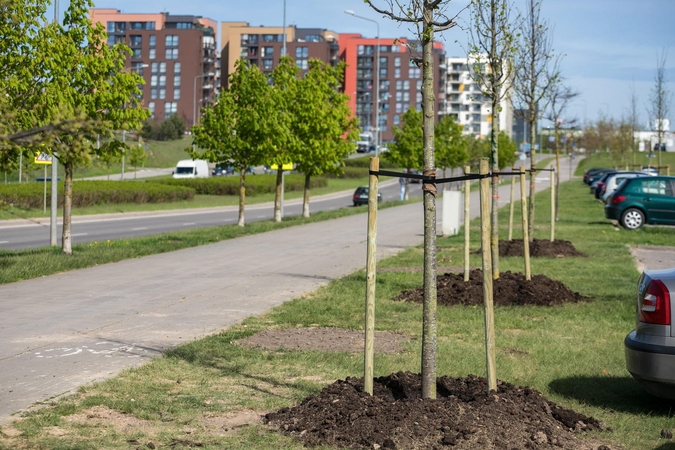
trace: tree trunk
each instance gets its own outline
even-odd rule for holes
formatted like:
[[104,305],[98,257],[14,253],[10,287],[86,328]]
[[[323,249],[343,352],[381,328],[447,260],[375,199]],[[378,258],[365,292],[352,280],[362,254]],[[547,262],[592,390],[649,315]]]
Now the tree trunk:
[[556,181],[555,204],[555,221],[559,221],[559,200],[560,184],[559,186],[560,178],[560,159],[559,136],[559,126],[556,120],[555,129],[556,127],[555,136],[555,143],[556,165],[556,172],[555,172],[557,176]]
[[245,175],[246,167],[240,169],[240,177],[239,200],[238,225],[239,226],[244,228],[245,222]]
[[305,180],[303,200],[303,217],[308,218],[310,217],[309,207],[310,191],[310,176],[311,175],[307,174],[305,176]]
[[492,276],[494,280],[500,278],[499,261],[499,227],[498,220],[499,198],[499,179],[498,175],[499,170],[498,151],[499,117],[499,100],[501,96],[500,82],[496,79],[497,69],[494,65],[501,62],[495,61],[497,57],[497,1],[491,1],[491,46],[490,64],[492,65],[490,74],[491,80],[490,84],[491,90],[491,121],[492,119],[491,137],[492,183],[491,228],[491,242]]
[[66,162],[64,165],[65,174],[64,185],[64,204],[63,215],[62,238],[62,252],[68,255],[72,255],[72,239],[71,224],[72,204],[73,162]]
[[[529,242],[533,242],[534,238],[534,221],[535,199],[536,164],[535,154],[536,126],[536,121],[532,120],[530,123],[530,140],[531,144],[530,159],[530,186],[529,197],[528,222],[528,238]],[[532,109],[529,114],[533,114]]]
[[276,183],[275,195],[274,212],[274,218],[275,222],[281,222],[282,219],[281,214],[281,198],[283,194],[282,189],[282,183],[283,171],[282,166],[280,163],[277,170]]
[[[424,182],[423,186],[424,204],[424,283],[423,306],[423,331],[421,375],[422,379],[422,397],[436,399],[436,358],[437,336],[437,278],[436,255],[436,184]],[[431,24],[433,17],[433,10],[425,6],[422,40],[423,44],[423,83],[422,87],[423,103],[423,124],[424,174],[428,176],[435,175],[434,130],[435,113],[434,109],[433,74],[433,41],[434,29]]]

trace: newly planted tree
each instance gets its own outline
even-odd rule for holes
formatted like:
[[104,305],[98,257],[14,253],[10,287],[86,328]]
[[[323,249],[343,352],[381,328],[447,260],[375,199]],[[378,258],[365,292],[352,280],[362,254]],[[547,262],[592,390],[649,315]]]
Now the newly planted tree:
[[203,115],[200,123],[192,128],[195,149],[186,149],[194,157],[204,158],[213,162],[229,161],[239,170],[240,176],[238,226],[245,226],[245,199],[246,195],[245,178],[248,167],[266,163],[268,158],[277,151],[276,138],[279,133],[285,132],[283,126],[278,121],[279,102],[277,94],[268,83],[267,76],[256,67],[240,59],[235,65],[235,72],[231,75],[228,89],[222,90],[214,103],[202,110]]
[[516,109],[517,115],[529,125],[531,149],[530,156],[530,183],[528,216],[529,240],[533,241],[535,202],[536,156],[534,146],[537,124],[546,108],[546,96],[553,82],[558,78],[559,57],[555,57],[552,45],[552,37],[547,20],[541,18],[541,2],[536,0],[526,0],[526,10],[524,18],[519,27],[519,38],[515,58],[513,91],[515,96],[514,102],[520,107]]
[[672,101],[672,94],[668,88],[668,83],[666,73],[667,52],[664,50],[661,55],[657,58],[657,65],[654,80],[654,85],[650,97],[650,102],[647,109],[653,128],[657,135],[657,145],[658,163],[659,171],[661,170],[662,162],[661,150],[664,143],[664,135],[667,130],[666,125],[666,121],[669,115]]
[[461,167],[468,161],[468,155],[466,149],[466,142],[462,126],[456,122],[452,116],[447,115],[442,117],[435,126],[434,144],[435,148],[437,166],[444,169],[451,168]]
[[490,141],[491,145],[490,158],[492,170],[491,237],[490,242],[492,263],[493,279],[499,278],[499,227],[498,220],[499,198],[498,192],[499,184],[498,172],[500,168],[498,146],[500,104],[507,94],[513,79],[513,60],[517,42],[515,28],[511,15],[511,6],[508,0],[473,0],[471,4],[472,12],[472,25],[470,29],[471,45],[468,57],[471,69],[470,75],[480,88],[483,95],[491,100],[491,124]]
[[[422,117],[422,113],[410,107],[401,117],[402,125],[393,127],[394,143],[389,147],[389,151],[384,154],[384,158],[403,168],[422,168],[424,163]],[[408,185],[406,182],[405,187],[404,199],[408,200]]]
[[449,29],[457,25],[455,18],[447,15],[448,0],[411,0],[407,6],[395,0],[382,0],[388,7],[382,8],[375,5],[375,0],[364,0],[368,5],[379,13],[397,22],[411,25],[416,27],[418,38],[422,45],[421,61],[423,78],[422,87],[423,141],[423,173],[430,179],[423,184],[424,200],[424,268],[422,368],[422,398],[436,398],[436,355],[437,325],[436,321],[437,305],[436,241],[436,186],[433,180],[436,174],[436,165],[434,147],[434,124],[436,114],[434,110],[434,66],[433,53],[434,33]]

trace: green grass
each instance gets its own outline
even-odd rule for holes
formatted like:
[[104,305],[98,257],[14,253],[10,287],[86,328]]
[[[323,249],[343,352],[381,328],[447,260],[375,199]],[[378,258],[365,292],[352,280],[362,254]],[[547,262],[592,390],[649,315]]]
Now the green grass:
[[[212,424],[220,418],[242,411],[266,412],[295,404],[335,380],[363,374],[363,355],[314,351],[266,351],[238,346],[235,341],[265,329],[325,326],[362,330],[365,274],[360,270],[306,296],[290,301],[262,315],[250,318],[216,335],[186,344],[139,368],[127,370],[115,378],[80,389],[79,393],[31,414],[11,426],[23,434],[18,439],[0,435],[0,448],[129,448],[128,440],[151,441],[160,448],[178,440],[201,442],[204,448],[267,449],[301,449],[301,445],[259,425],[244,426],[227,433]],[[626,244],[672,245],[675,228],[649,227],[633,232],[616,229],[603,215],[601,204],[588,195],[586,186],[579,181],[562,184],[560,220],[556,226],[558,239],[570,240],[577,249],[589,255],[585,258],[532,258],[532,270],[563,282],[568,288],[594,299],[590,302],[552,307],[496,307],[495,316],[498,379],[533,387],[553,401],[606,422],[613,432],[592,433],[589,437],[634,450],[671,447],[659,437],[661,428],[672,428],[671,403],[650,397],[625,370],[622,339],[634,326],[634,291],[638,274]],[[401,290],[421,287],[421,272],[381,272],[377,276],[376,330],[396,330],[412,337],[404,352],[375,355],[375,377],[401,370],[420,371],[422,305],[391,301]],[[483,311],[480,307],[442,307],[438,307],[438,375],[485,375]],[[463,232],[457,235],[437,240],[444,264],[462,266]],[[549,193],[545,190],[537,196],[535,238],[548,238]],[[422,267],[423,252],[417,247],[381,262],[378,267]],[[109,408],[136,426],[124,427],[86,418],[88,409],[97,406]],[[522,257],[500,258],[501,270],[523,271]],[[472,250],[479,249],[479,221],[472,221]],[[479,255],[471,255],[471,266],[480,266]],[[506,238],[507,227],[500,227],[501,238]],[[507,218],[508,209],[502,209],[500,217]]]
[[[603,168],[613,168],[623,170],[640,170],[642,166],[646,166],[650,165],[655,168],[658,164],[658,154],[653,152],[654,158],[648,158],[649,152],[635,152],[635,154],[628,154],[622,159],[613,159],[609,153],[605,152],[600,152],[589,156],[580,161],[576,174],[582,176],[585,170],[596,167]],[[661,166],[670,166],[670,173],[675,175],[675,153],[661,152]],[[660,173],[665,176],[667,169],[663,168]],[[640,167],[632,167],[633,164],[639,165]]]

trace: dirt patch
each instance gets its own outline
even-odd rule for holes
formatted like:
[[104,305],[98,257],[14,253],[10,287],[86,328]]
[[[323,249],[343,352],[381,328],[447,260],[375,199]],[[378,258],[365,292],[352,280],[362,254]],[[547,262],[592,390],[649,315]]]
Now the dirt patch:
[[131,430],[138,431],[142,431],[148,434],[154,434],[155,429],[152,423],[138,418],[132,415],[123,413],[109,408],[104,405],[95,406],[76,414],[65,417],[67,421],[76,424],[89,426],[96,425],[110,426],[121,432],[126,432]]
[[[247,347],[268,350],[284,349],[289,350],[315,350],[345,352],[363,352],[365,338],[363,330],[349,330],[337,328],[296,328],[292,329],[281,329],[265,330],[246,338],[233,342]],[[402,351],[401,345],[410,339],[401,333],[375,331],[375,351],[385,353],[397,353]]]
[[[562,240],[555,240],[552,242],[549,240],[534,239],[529,245],[530,257],[553,257],[557,258],[568,257],[587,257],[587,255],[578,251],[570,241]],[[513,240],[499,240],[499,254],[504,257],[511,256],[523,256],[523,239],[515,239]]]
[[545,398],[536,390],[500,382],[496,392],[487,393],[487,380],[473,376],[463,378],[441,377],[437,379],[437,400],[421,399],[421,376],[407,372],[400,372],[389,376],[375,379],[373,397],[363,392],[363,379],[351,378],[328,385],[317,395],[308,397],[298,405],[265,415],[264,421],[288,435],[295,437],[309,447],[324,445],[334,447],[356,449],[448,449],[462,450],[505,449],[611,450],[610,446],[578,438],[575,434],[586,431],[607,429],[603,423],[559,406]]
[[[530,305],[551,306],[572,302],[589,301],[590,299],[570,290],[562,283],[540,274],[531,276],[531,280],[526,280],[524,274],[507,271],[500,274],[500,278],[493,282],[493,294],[494,304],[503,306],[522,305]],[[470,271],[469,281],[465,282],[463,273],[447,273],[437,277],[437,303],[448,306],[457,305],[483,305],[483,287],[482,270],[475,269]],[[394,300],[422,303],[423,299],[423,287],[412,290],[404,291]]]

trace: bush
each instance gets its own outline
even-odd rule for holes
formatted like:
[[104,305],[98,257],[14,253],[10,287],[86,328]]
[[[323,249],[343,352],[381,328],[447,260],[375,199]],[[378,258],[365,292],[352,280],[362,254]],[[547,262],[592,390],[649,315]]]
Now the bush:
[[[195,190],[197,194],[208,195],[239,195],[239,176],[233,176],[231,177],[218,177],[187,179],[165,179],[149,180],[146,182],[176,186],[183,186],[191,188]],[[274,193],[276,189],[276,175],[272,174],[265,175],[248,175],[245,180],[247,196],[252,196],[271,193]],[[304,188],[304,175],[291,174],[285,176],[284,183],[284,192],[297,191],[302,191]],[[321,187],[327,186],[327,179],[323,177],[312,177],[310,180],[310,189]]]
[[[73,208],[89,206],[106,203],[135,203],[139,204],[169,202],[173,201],[188,200],[194,198],[195,190],[190,188],[179,186],[165,186],[157,184],[128,181],[73,181],[73,189],[72,204]],[[21,208],[43,208],[43,183],[28,183],[22,184],[0,185],[0,204],[9,204]],[[59,185],[59,206],[63,205],[63,181]],[[47,196],[47,204],[50,205],[50,196]]]
[[[342,161],[346,167],[354,167],[369,168],[371,156],[363,156],[365,157],[349,158]],[[380,157],[379,167],[382,169],[395,169],[399,167],[391,162]]]
[[343,167],[342,170],[343,173],[339,175],[330,174],[326,174],[325,177],[336,178],[342,178],[340,179],[349,178],[347,179],[368,177],[369,173],[369,169],[368,166],[364,167],[351,167]]
[[146,121],[143,125],[141,132],[141,135],[146,139],[162,141],[182,139],[186,127],[184,120],[176,114],[172,114],[167,119],[162,122],[154,121]]

